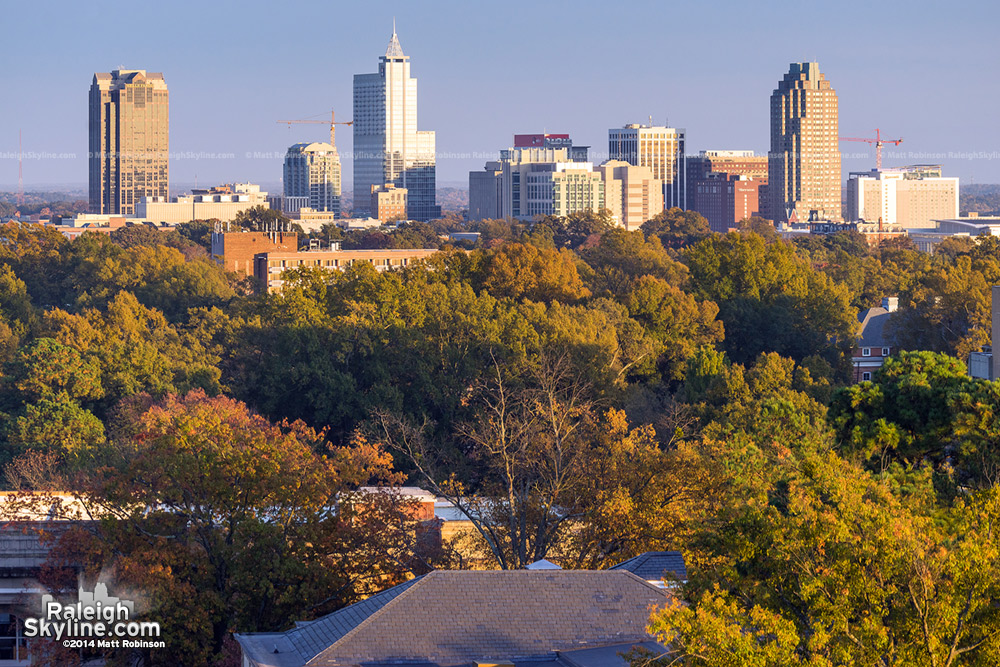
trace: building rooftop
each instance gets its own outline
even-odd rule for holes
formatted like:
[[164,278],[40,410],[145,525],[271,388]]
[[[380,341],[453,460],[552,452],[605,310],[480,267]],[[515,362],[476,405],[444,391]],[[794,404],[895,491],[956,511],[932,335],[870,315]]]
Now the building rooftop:
[[[577,570],[435,571],[326,616],[283,633],[252,633],[235,635],[251,665],[263,667],[310,667],[399,663],[450,666],[471,665],[478,661],[551,661],[561,665],[608,665],[608,651],[614,655],[639,643],[656,647],[646,630],[652,606],[662,604],[669,594],[625,569],[596,571]],[[595,650],[602,655],[581,655],[578,663],[567,660],[585,650]]]
[[885,326],[889,320],[890,312],[882,307],[875,307],[864,310],[859,313],[860,328],[857,346],[876,348],[890,346],[886,337]]
[[658,581],[670,576],[676,577],[679,581],[685,581],[687,577],[687,572],[682,554],[678,551],[658,551],[656,552],[646,552],[612,567],[611,570],[626,570],[647,581]]

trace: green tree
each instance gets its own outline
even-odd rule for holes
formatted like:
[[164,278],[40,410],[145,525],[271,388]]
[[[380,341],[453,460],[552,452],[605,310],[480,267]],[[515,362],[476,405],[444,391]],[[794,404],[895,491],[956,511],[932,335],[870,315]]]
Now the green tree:
[[971,352],[990,342],[991,318],[991,286],[1000,281],[1000,261],[987,255],[976,258],[964,255],[956,257],[953,264],[939,263],[932,269],[919,277],[917,282],[901,296],[901,306],[890,321],[890,333],[903,349],[921,349],[952,354],[964,358]]
[[422,222],[403,222],[391,234],[395,248],[438,248],[441,242],[437,232],[429,224]]
[[602,235],[598,245],[581,250],[581,257],[593,272],[586,277],[590,288],[595,294],[607,294],[622,300],[629,292],[635,281],[645,276],[661,279],[675,286],[685,288],[688,277],[686,267],[672,258],[656,237],[652,236],[647,240],[641,232],[631,232],[616,227]]
[[68,467],[89,466],[102,455],[101,449],[105,442],[105,428],[96,416],[62,393],[51,397],[44,397],[26,405],[7,428],[4,457],[10,460],[31,450],[55,455],[60,463]]
[[805,259],[798,257],[790,245],[780,241],[768,244],[756,233],[715,235],[686,250],[683,257],[689,268],[695,296],[716,302],[726,331],[725,350],[734,361],[747,362],[763,351],[772,351],[799,361],[818,352],[834,365],[842,364],[847,350],[854,343],[857,324],[856,315],[850,308],[847,290],[824,274],[814,270]]
[[720,309],[711,301],[701,302],[665,281],[647,275],[637,280],[625,301],[631,317],[643,325],[649,335],[663,345],[659,363],[663,378],[670,380],[678,380],[683,376],[686,360],[701,346],[721,343],[724,337],[723,323],[715,319]]
[[761,217],[757,216],[753,216],[742,220],[738,223],[738,228],[741,233],[753,233],[770,242],[772,242],[780,238],[772,222]]
[[[712,528],[716,560],[706,560],[689,592],[691,605],[672,604],[654,613],[652,627],[668,651],[658,664],[729,665],[973,665],[992,665],[1000,655],[1000,613],[994,604],[1000,585],[992,573],[1000,562],[995,523],[1000,510],[995,489],[959,503],[938,523],[918,496],[905,493],[891,476],[875,477],[854,468],[830,454],[808,454],[802,458],[777,460],[784,473],[714,517],[721,524]],[[918,485],[929,486],[925,475]]]
[[664,246],[670,248],[678,248],[697,243],[712,234],[707,220],[699,213],[692,211],[687,211],[674,207],[657,214],[641,226],[642,232],[648,237],[657,237]]
[[233,224],[241,228],[251,231],[266,231],[284,227],[290,225],[290,220],[280,212],[262,205],[258,205],[239,212],[233,221]]

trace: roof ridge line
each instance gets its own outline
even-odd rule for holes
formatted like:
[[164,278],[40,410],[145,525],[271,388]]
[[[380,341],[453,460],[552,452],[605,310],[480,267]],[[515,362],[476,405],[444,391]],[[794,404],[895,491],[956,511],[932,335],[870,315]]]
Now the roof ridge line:
[[306,667],[313,664],[315,660],[332,649],[340,643],[358,632],[361,627],[365,626],[375,618],[379,616],[388,608],[394,605],[400,598],[404,597],[412,590],[422,584],[427,577],[439,570],[433,570],[426,574],[416,578],[413,583],[387,603],[383,605],[376,611],[366,617],[349,631],[328,646],[319,653],[305,662]]

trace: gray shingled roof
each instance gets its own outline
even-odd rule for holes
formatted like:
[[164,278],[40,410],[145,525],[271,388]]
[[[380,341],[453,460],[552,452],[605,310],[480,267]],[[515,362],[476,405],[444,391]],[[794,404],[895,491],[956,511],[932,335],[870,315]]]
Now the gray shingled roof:
[[419,577],[395,586],[366,599],[296,628],[285,633],[285,637],[304,663],[341,638],[365,620],[380,610],[392,600],[418,582],[423,577]]
[[443,666],[466,665],[482,659],[511,660],[529,658],[554,660],[557,652],[637,643],[651,640],[646,632],[651,606],[663,603],[667,593],[627,571],[520,570],[516,571],[435,571],[286,633],[236,635],[246,655],[259,665],[281,667],[331,667],[347,665],[390,663],[432,663]]
[[878,348],[891,346],[885,335],[885,325],[889,322],[890,312],[882,307],[873,307],[859,313],[860,328],[857,346],[862,347]]
[[682,554],[678,551],[660,551],[656,552],[646,552],[612,567],[611,570],[627,570],[647,581],[662,580],[667,572],[683,582],[687,579],[687,572]]

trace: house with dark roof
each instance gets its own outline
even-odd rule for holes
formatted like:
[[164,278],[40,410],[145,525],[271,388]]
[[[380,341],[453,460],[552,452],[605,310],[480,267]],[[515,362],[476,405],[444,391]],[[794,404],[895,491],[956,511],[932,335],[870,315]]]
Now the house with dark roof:
[[[518,667],[622,667],[628,663],[620,655],[637,646],[656,652],[663,650],[647,632],[651,609],[666,602],[670,592],[625,568],[607,570],[572,570],[434,571],[311,622],[301,623],[286,632],[235,634],[242,651],[244,667],[330,667],[396,665],[450,667],[503,664]],[[659,566],[655,557],[649,561],[650,572]]]
[[871,380],[876,372],[884,363],[887,358],[897,351],[889,335],[887,325],[891,315],[897,309],[898,299],[892,296],[882,299],[882,306],[861,311],[858,316],[859,326],[858,336],[852,353],[853,383]]
[[667,581],[687,582],[687,571],[682,554],[678,551],[658,551],[656,552],[646,552],[612,567],[611,570],[627,570],[651,584],[661,587],[665,587]]

